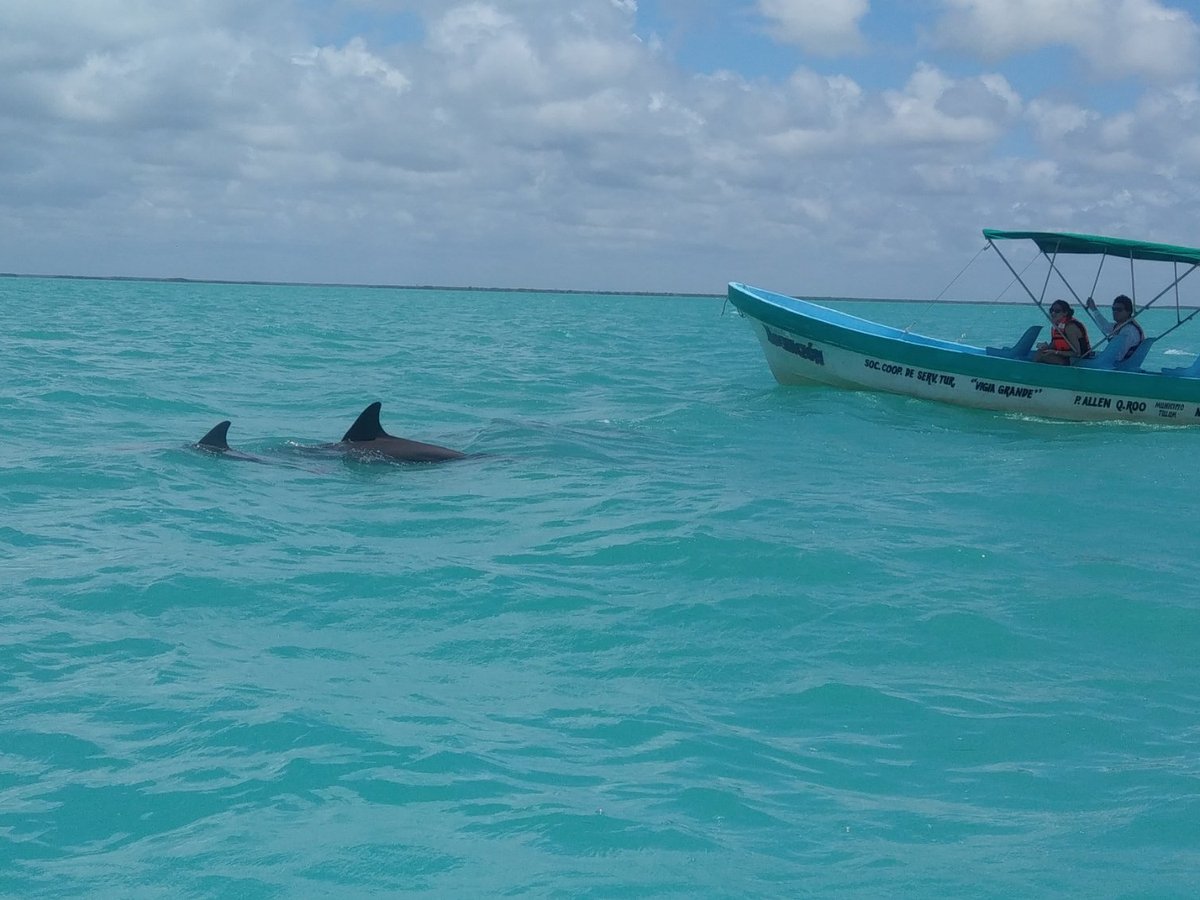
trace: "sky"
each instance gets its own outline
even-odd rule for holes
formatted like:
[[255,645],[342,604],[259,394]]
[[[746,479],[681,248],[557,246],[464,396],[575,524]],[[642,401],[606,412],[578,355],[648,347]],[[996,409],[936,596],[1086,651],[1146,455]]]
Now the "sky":
[[722,293],[730,280],[813,296],[922,298],[941,292],[983,244],[981,228],[1063,230],[1200,246],[1200,3],[1191,0],[737,0],[19,0],[0,3],[0,272],[589,290]]

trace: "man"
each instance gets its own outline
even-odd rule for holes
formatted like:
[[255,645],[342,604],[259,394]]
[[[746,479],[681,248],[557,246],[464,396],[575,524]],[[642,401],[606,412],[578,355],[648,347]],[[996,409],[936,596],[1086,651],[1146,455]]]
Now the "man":
[[1116,348],[1115,358],[1118,363],[1129,358],[1145,338],[1144,331],[1133,317],[1133,302],[1128,296],[1121,294],[1112,301],[1112,312],[1114,321],[1110,323],[1103,314],[1099,312],[1093,299],[1089,297],[1086,302],[1086,308],[1092,312],[1105,335]]
[[1070,304],[1061,299],[1056,299],[1050,306],[1049,313],[1051,324],[1051,342],[1039,344],[1034,358],[1035,362],[1063,365],[1070,365],[1080,358],[1088,356],[1091,352],[1090,340],[1084,325],[1074,317]]

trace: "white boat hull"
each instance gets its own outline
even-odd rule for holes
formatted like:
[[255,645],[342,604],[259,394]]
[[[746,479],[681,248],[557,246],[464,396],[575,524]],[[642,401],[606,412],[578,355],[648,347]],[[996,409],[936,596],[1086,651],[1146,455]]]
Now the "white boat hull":
[[838,346],[793,335],[751,319],[772,374],[781,385],[818,384],[866,391],[880,391],[982,409],[1080,421],[1100,421],[1121,419],[1159,424],[1200,425],[1200,403],[1158,399],[1152,396],[1101,394],[1077,390],[1038,386],[988,378],[970,377],[949,369],[913,367]]
[[1026,350],[983,348],[923,336],[865,320],[807,301],[735,283],[729,286],[729,300],[753,324],[772,374],[782,384],[814,383],[868,391],[881,391],[987,410],[1080,421],[1124,420],[1159,425],[1200,425],[1200,377],[1093,366],[1057,366],[1030,362]]

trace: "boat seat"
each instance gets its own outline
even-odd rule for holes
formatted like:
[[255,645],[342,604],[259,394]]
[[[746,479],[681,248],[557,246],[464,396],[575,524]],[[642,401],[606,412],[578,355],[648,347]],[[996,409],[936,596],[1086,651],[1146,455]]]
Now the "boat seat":
[[1155,338],[1147,337],[1142,340],[1129,358],[1114,365],[1118,370],[1127,371],[1135,371],[1140,370],[1142,364],[1155,340]]
[[1116,361],[1117,346],[1110,341],[1101,352],[1090,358],[1078,361],[1076,365],[1080,367],[1106,369],[1113,369],[1121,371],[1138,371],[1148,352],[1156,339],[1152,338],[1145,338],[1138,346],[1130,357],[1123,361]]
[[1182,377],[1200,378],[1200,355],[1188,366],[1183,367],[1163,368],[1161,374]]
[[1013,346],[1005,348],[986,347],[987,355],[1008,357],[1016,359],[1026,359],[1029,355],[1041,329],[1042,325],[1031,325]]

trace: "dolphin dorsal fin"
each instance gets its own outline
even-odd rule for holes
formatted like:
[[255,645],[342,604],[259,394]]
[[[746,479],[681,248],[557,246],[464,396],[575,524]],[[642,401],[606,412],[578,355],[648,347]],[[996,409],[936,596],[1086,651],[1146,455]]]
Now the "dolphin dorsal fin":
[[381,402],[377,401],[368,406],[359,416],[351,427],[342,438],[342,442],[363,442],[391,436],[384,431],[380,423]]
[[230,449],[227,441],[227,433],[231,423],[227,420],[221,422],[211,429],[197,444],[197,446],[214,450],[227,451]]

